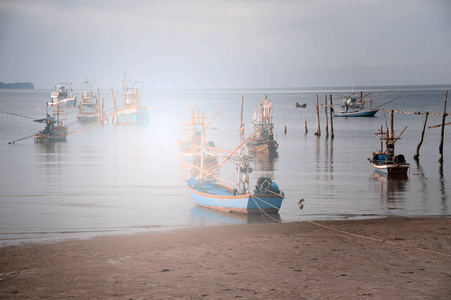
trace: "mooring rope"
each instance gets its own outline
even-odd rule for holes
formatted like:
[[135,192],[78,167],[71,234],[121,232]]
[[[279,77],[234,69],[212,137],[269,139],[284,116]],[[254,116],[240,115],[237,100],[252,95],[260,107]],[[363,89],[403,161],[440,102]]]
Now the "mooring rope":
[[[413,246],[409,246],[400,244],[395,242],[384,240],[385,239],[376,238],[349,232],[331,227],[326,225],[321,224],[317,222],[303,219],[299,216],[291,213],[282,209],[278,210],[297,218],[301,221],[304,221],[322,228],[348,235],[373,241],[377,242],[386,243],[398,246],[410,247],[410,248],[425,252],[439,255],[447,257],[451,257],[451,255],[446,253],[430,250]],[[281,195],[267,189],[265,190],[275,195],[280,196],[282,196]],[[286,198],[287,197],[283,196],[282,197]]]

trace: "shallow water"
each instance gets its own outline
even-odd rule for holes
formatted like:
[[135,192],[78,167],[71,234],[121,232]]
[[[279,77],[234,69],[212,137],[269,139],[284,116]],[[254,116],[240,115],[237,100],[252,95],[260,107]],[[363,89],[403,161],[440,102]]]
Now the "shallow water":
[[[220,213],[194,206],[184,183],[190,174],[190,167],[178,157],[178,141],[185,137],[182,124],[190,122],[190,105],[210,119],[223,107],[223,111],[207,138],[221,148],[232,150],[240,141],[238,134],[240,99],[244,95],[244,112],[247,134],[251,133],[250,122],[259,102],[267,95],[274,107],[275,138],[280,145],[277,156],[269,159],[254,157],[254,171],[251,175],[251,186],[258,176],[272,177],[287,197],[275,219],[283,222],[309,220],[395,216],[450,216],[449,200],[451,171],[449,161],[451,156],[450,129],[445,129],[444,164],[438,164],[440,135],[440,128],[427,129],[418,164],[412,159],[420,138],[423,116],[395,114],[395,135],[408,126],[395,148],[397,154],[404,154],[411,167],[407,178],[399,180],[388,179],[374,172],[367,159],[381,144],[373,134],[386,122],[382,110],[373,118],[334,118],[334,138],[326,137],[324,107],[320,114],[321,136],[315,136],[315,99],[318,94],[320,103],[324,103],[324,94],[332,94],[335,103],[339,104],[344,93],[349,94],[347,89],[302,89],[202,91],[145,91],[143,98],[150,112],[150,125],[138,127],[108,124],[95,126],[69,135],[67,141],[48,145],[34,144],[31,137],[11,145],[7,142],[33,135],[44,126],[31,120],[43,117],[50,90],[0,90],[0,149],[1,153],[0,188],[0,243],[9,244],[31,241],[89,237],[94,235],[124,233],[175,228],[259,222],[275,222],[268,217]],[[381,95],[400,89],[396,96],[401,98],[383,106],[387,109],[439,112],[443,111],[444,90],[449,86],[426,87],[375,87],[366,89]],[[76,110],[72,109],[64,116],[72,133],[87,125],[75,122]],[[234,167],[226,166],[220,170],[220,176],[234,182]],[[101,92],[108,108],[112,106],[111,96],[107,90]],[[428,126],[441,123],[441,117],[429,115]],[[301,198],[305,199],[305,207],[300,211],[296,203]],[[295,108],[295,102],[308,103],[306,108]],[[32,119],[5,114],[6,112],[28,116]],[[303,118],[307,121],[309,133],[305,133]],[[375,106],[386,101],[375,101]]]

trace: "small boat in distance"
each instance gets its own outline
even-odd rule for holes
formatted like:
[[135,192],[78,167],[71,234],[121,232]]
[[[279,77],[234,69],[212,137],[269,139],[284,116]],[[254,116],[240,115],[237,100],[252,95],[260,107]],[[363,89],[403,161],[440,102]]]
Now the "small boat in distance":
[[103,100],[101,105],[100,103],[99,90],[95,87],[95,83],[91,83],[87,78],[86,81],[83,83],[80,97],[79,110],[77,117],[77,120],[81,122],[94,122],[100,120],[103,116]]
[[42,123],[46,124],[45,128],[37,133],[34,137],[34,143],[41,143],[58,142],[65,141],[68,134],[68,130],[66,126],[63,126],[59,118],[59,106],[57,106],[57,111],[56,115],[51,116],[47,113],[45,118],[41,119],[34,120],[34,122]]
[[296,107],[300,107],[305,108],[307,105],[307,103],[299,104],[297,101],[296,103]]
[[48,103],[49,106],[54,106],[58,105],[60,106],[75,107],[77,102],[76,97],[73,93],[72,86],[71,88],[71,83],[61,83],[56,86],[54,90],[51,91],[51,99]]
[[251,140],[247,144],[248,149],[251,153],[256,154],[260,153],[269,154],[273,153],[277,151],[279,145],[274,139],[273,131],[274,125],[272,122],[273,118],[272,101],[267,102],[267,96],[265,95],[263,103],[259,103],[258,110],[253,117],[253,123],[255,134]]
[[[390,175],[407,175],[407,172],[410,166],[410,164],[406,162],[404,155],[400,154],[395,156],[394,149],[395,142],[400,139],[400,137],[407,127],[404,128],[404,129],[398,137],[393,137],[393,133],[390,134],[388,130],[385,133],[381,125],[380,131],[374,134],[374,135],[379,137],[381,141],[381,147],[379,151],[372,153],[372,158],[368,158],[368,159],[376,170],[382,173]],[[384,141],[385,143],[385,151],[384,148]]]
[[138,82],[127,81],[125,73],[124,72],[123,89],[123,103],[121,109],[116,106],[117,93],[112,95],[113,97],[113,122],[121,124],[134,124],[141,125],[149,123],[149,113],[146,106],[141,105],[142,86],[140,92],[137,87],[133,86]]

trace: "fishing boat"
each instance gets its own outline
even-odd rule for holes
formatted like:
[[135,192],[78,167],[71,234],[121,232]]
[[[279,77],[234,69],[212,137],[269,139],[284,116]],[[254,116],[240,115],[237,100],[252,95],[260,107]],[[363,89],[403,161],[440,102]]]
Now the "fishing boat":
[[277,150],[279,145],[274,139],[273,131],[274,125],[272,122],[273,118],[272,101],[267,101],[267,96],[265,95],[263,103],[259,103],[258,112],[254,112],[253,121],[254,130],[256,133],[252,139],[246,144],[250,152],[254,153],[273,153]]
[[346,96],[343,98],[343,102],[341,106],[344,107],[348,106],[350,108],[363,108],[365,103],[362,99],[362,96],[361,99],[356,98],[358,97],[352,96]]
[[[238,148],[229,155],[222,164],[206,174],[203,168],[188,180],[187,186],[192,198],[197,205],[220,211],[250,214],[261,213],[277,213],[281,206],[284,194],[279,188],[277,184],[269,178],[265,177],[259,177],[253,192],[249,192],[249,174],[253,171],[250,165],[252,157],[244,154],[242,150],[238,157],[232,158],[237,149],[243,149],[246,139],[242,142]],[[230,186],[213,174],[222,166],[225,161],[229,161],[235,163],[237,167],[237,179],[236,186]]]
[[113,122],[120,124],[138,124],[136,125],[148,124],[149,120],[149,113],[146,106],[141,105],[142,86],[141,89],[141,93],[135,85],[138,82],[127,81],[124,74],[123,87],[123,103],[121,108],[117,108],[116,104],[117,92],[115,97],[113,93]]
[[342,111],[344,112],[334,112],[333,115],[335,117],[371,117],[375,116],[378,111],[378,109],[373,109],[369,110],[364,110],[358,111],[358,110],[350,112]]
[[48,103],[49,106],[54,106],[58,105],[60,106],[75,107],[77,103],[76,97],[73,93],[72,86],[71,88],[71,83],[59,83],[59,84],[55,86],[55,89],[51,91],[51,99]]
[[[248,138],[244,138],[243,107],[243,98],[241,101],[241,113],[240,134],[242,141],[222,162],[212,170],[206,170],[202,167],[204,154],[210,152],[201,148],[201,168],[196,168],[197,172],[187,181],[187,186],[192,198],[197,205],[220,211],[241,213],[248,214],[262,213],[266,214],[273,213],[277,213],[280,209],[284,195],[276,183],[267,177],[259,177],[256,182],[255,189],[251,192],[249,188],[249,174],[254,170],[249,166],[253,158],[246,153],[247,147],[247,143],[256,134],[255,130]],[[215,174],[227,161],[235,164],[237,173],[235,186],[228,185],[225,181],[218,178]],[[235,157],[235,153],[238,153]]]
[[[410,164],[406,162],[404,155],[400,154],[395,156],[394,147],[396,141],[400,139],[400,137],[407,127],[404,129],[398,137],[393,137],[393,133],[390,134],[388,130],[384,133],[382,125],[380,129],[377,133],[373,134],[379,137],[381,142],[381,146],[380,150],[372,153],[372,158],[367,158],[370,162],[377,171],[390,175],[406,175],[409,168]],[[385,151],[384,148],[384,141],[385,143]]]
[[80,93],[79,111],[77,116],[77,120],[81,122],[93,122],[97,121],[103,117],[103,100],[101,105],[100,103],[99,90],[95,88],[95,84],[91,83],[88,79],[82,84],[82,89]]
[[[186,139],[182,141],[179,141],[180,154],[183,159],[190,162],[199,161],[200,159],[198,154],[201,147],[206,148],[215,149],[215,145],[213,141],[206,142],[206,133],[207,129],[215,129],[215,127],[209,127],[213,121],[222,111],[222,109],[213,117],[211,121],[206,124],[204,114],[200,115],[199,108],[197,114],[197,116],[192,110],[191,115],[191,123],[182,125],[189,127],[183,131],[188,131],[188,135]],[[208,155],[203,159],[209,163],[217,160],[215,156]]]
[[58,142],[65,141],[68,134],[68,128],[62,124],[59,118],[59,106],[57,106],[57,111],[56,115],[51,116],[47,113],[46,118],[34,120],[34,122],[42,123],[46,124],[45,128],[37,133],[34,137],[34,143],[41,143]]
[[297,101],[296,106],[296,107],[300,107],[305,108],[307,105],[307,103],[299,104]]
[[[213,179],[205,179],[201,180],[194,178],[188,179],[188,188],[195,203],[200,206],[221,211],[250,214],[261,213],[277,213],[280,208],[285,194],[279,190],[278,185],[269,178],[259,177],[255,189],[252,193],[247,190],[241,190],[224,185]],[[243,173],[239,175],[242,177],[247,176]]]

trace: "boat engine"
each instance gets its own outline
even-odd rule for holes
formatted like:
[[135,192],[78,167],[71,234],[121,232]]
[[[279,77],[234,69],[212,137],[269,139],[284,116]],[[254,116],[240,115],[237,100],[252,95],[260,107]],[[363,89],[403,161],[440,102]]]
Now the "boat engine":
[[275,182],[272,182],[271,178],[263,177],[259,177],[257,180],[257,184],[255,188],[254,194],[268,193],[268,191],[270,191],[276,193],[280,193],[278,186]]
[[397,164],[402,164],[406,163],[406,161],[404,155],[400,154],[395,156],[394,157],[393,162]]

